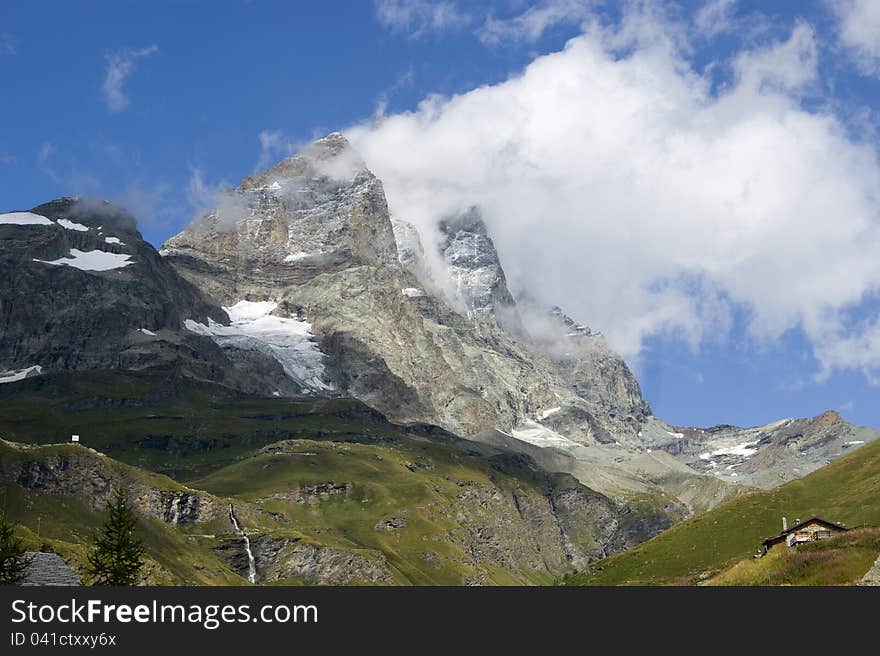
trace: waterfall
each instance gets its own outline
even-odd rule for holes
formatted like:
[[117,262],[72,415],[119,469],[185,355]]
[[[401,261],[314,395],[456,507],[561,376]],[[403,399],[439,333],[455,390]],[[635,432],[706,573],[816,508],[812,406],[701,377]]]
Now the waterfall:
[[233,504],[230,503],[228,514],[235,531],[243,538],[245,548],[248,558],[248,579],[251,584],[255,583],[256,570],[255,565],[255,560],[251,550],[249,538],[245,532],[240,526],[234,512]]

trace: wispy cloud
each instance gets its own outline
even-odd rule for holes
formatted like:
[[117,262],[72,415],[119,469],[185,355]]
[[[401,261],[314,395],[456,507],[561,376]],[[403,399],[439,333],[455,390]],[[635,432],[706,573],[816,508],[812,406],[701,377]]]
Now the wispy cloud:
[[734,11],[738,0],[709,0],[696,14],[694,18],[694,27],[700,36],[709,39],[732,30],[735,26]]
[[278,162],[281,159],[294,153],[298,150],[298,144],[286,137],[281,130],[263,130],[258,134],[258,138],[260,145],[260,153],[258,161],[255,168],[256,171],[262,171]]
[[545,0],[530,7],[522,13],[511,18],[498,18],[494,16],[487,17],[481,28],[477,32],[478,39],[486,45],[494,46],[524,43],[533,43],[540,39],[547,30],[560,25],[580,23],[588,19],[600,0]]
[[374,120],[378,121],[383,118],[387,110],[390,99],[400,90],[412,84],[415,78],[414,70],[411,67],[400,74],[392,85],[380,93],[377,99],[374,112]]
[[107,62],[104,81],[102,89],[107,109],[111,112],[120,112],[129,105],[129,100],[125,92],[124,87],[128,78],[135,70],[137,60],[150,56],[158,52],[159,48],[155,44],[141,49],[128,49],[112,52],[106,56]]
[[419,38],[430,32],[438,32],[461,28],[471,23],[472,17],[455,3],[444,1],[418,0],[375,0],[374,4],[377,18],[382,25],[393,31],[405,34],[412,38]]
[[50,161],[55,151],[55,147],[53,143],[49,142],[45,142],[40,148],[37,154],[37,164],[39,169],[54,181],[58,181],[59,177],[52,166]]
[[880,74],[880,4],[875,0],[826,0],[826,4],[836,19],[838,35],[841,45],[849,51],[860,70],[865,74],[874,75]]
[[225,185],[221,183],[217,185],[212,185],[206,182],[201,168],[197,166],[192,166],[190,170],[190,177],[186,189],[186,197],[189,204],[197,213],[205,210],[212,206],[216,201],[217,196],[221,193]]
[[186,196],[191,212],[197,216],[210,210],[213,214],[215,219],[214,228],[223,231],[231,228],[239,221],[248,215],[250,210],[246,201],[240,194],[230,193],[231,185],[224,180],[214,184],[207,182],[201,169],[195,165],[192,169],[186,191]]
[[62,188],[64,193],[72,195],[98,195],[102,188],[102,183],[98,175],[80,165],[74,160],[69,160],[60,164],[57,161],[57,150],[55,144],[51,142],[45,142],[38,151],[36,156],[37,166],[54,184]]
[[16,55],[18,51],[19,40],[15,35],[5,32],[0,33],[0,56],[5,55]]
[[146,183],[140,180],[132,180],[127,182],[122,190],[111,198],[115,203],[124,207],[135,217],[140,227],[154,230],[170,227],[181,213],[181,208],[174,202],[172,185],[164,181],[152,183]]

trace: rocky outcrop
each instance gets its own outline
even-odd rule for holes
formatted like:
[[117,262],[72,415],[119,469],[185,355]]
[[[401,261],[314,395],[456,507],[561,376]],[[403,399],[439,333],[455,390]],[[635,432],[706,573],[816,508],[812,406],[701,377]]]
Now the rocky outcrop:
[[468,319],[491,313],[513,312],[515,301],[507,286],[506,278],[493,242],[477,208],[472,207],[460,214],[446,218],[440,222],[439,229],[442,236],[439,250],[448,269],[447,274]]
[[859,583],[859,585],[866,586],[880,586],[880,556],[878,558],[868,572],[864,576]]
[[132,508],[144,517],[157,519],[172,525],[206,522],[223,517],[223,506],[212,495],[180,486],[162,476],[143,473],[115,462],[87,448],[75,445],[54,446],[43,448],[26,446],[0,440],[4,455],[0,463],[0,483],[14,483],[26,489],[48,495],[75,498],[92,510],[103,511],[114,498],[119,488],[125,487]]
[[156,489],[150,489],[147,493],[147,499],[138,498],[137,501],[144,504],[145,514],[160,519],[165,522],[173,525],[184,524],[190,524],[203,521],[210,517],[215,517],[219,514],[214,499],[204,494],[193,491],[175,491]]
[[[386,584],[394,582],[382,553],[359,552],[304,543],[298,538],[283,538],[267,536],[255,536],[251,540],[257,574],[256,583],[267,583],[292,579],[320,585]],[[248,570],[247,556],[241,548],[240,540],[227,540],[215,548],[215,552],[235,571],[246,577]]]

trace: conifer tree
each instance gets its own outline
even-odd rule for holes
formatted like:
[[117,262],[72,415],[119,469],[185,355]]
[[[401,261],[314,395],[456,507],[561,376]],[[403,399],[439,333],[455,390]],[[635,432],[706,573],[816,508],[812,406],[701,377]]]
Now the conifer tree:
[[25,577],[26,572],[32,561],[32,557],[27,556],[25,548],[21,539],[14,535],[14,526],[9,522],[5,511],[0,511],[0,585],[16,585],[21,583]]
[[92,585],[131,586],[137,584],[143,564],[144,549],[142,541],[135,534],[138,522],[137,518],[128,504],[127,493],[121,487],[117,492],[116,498],[108,506],[109,516],[107,521],[95,538],[95,548],[88,558],[87,573]]

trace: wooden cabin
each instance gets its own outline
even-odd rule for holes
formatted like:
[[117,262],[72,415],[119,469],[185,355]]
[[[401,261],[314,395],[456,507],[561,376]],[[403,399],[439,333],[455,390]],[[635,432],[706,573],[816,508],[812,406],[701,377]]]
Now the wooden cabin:
[[813,517],[804,521],[797,520],[796,524],[790,528],[785,527],[785,519],[783,531],[778,535],[767,539],[762,542],[765,553],[775,546],[781,544],[792,547],[798,544],[829,538],[835,535],[849,530],[846,526],[817,517]]

